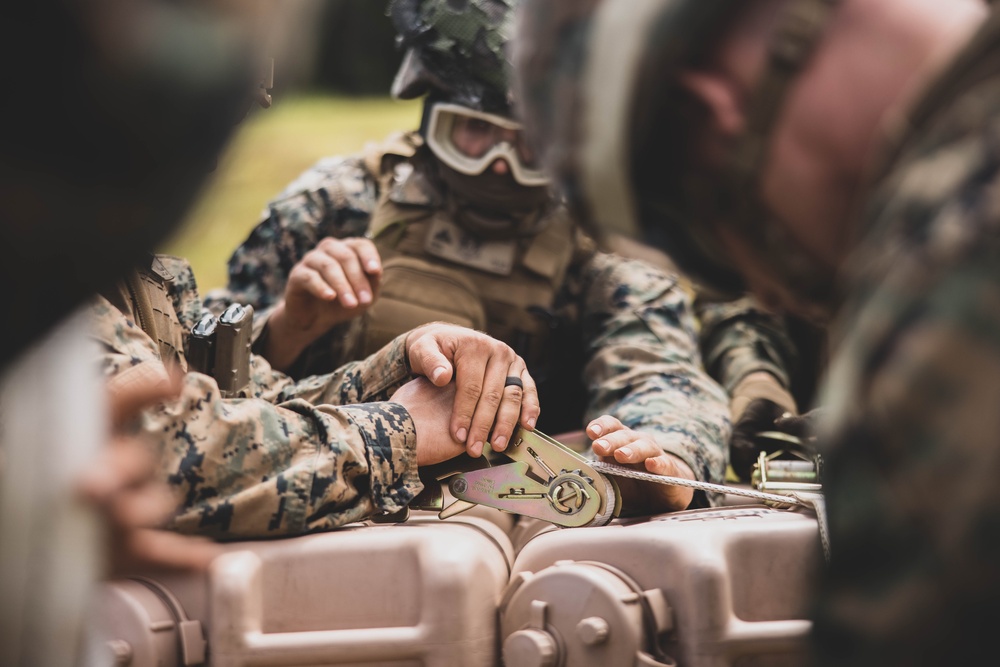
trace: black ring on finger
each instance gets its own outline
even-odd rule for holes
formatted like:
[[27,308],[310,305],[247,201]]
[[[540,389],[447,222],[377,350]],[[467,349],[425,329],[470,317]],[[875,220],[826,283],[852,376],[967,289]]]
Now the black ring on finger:
[[505,387],[512,386],[516,386],[523,389],[523,383],[520,377],[516,376],[507,376],[505,380]]

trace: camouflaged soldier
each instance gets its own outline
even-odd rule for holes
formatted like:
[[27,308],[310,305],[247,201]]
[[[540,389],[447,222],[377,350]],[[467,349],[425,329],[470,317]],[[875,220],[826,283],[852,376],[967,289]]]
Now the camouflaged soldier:
[[917,665],[976,664],[995,650],[989,623],[1000,596],[996,518],[1000,513],[1000,426],[995,403],[1000,391],[1000,69],[1000,17],[977,0],[941,3],[930,0],[670,0],[628,1],[530,0],[520,27],[524,47],[515,58],[529,127],[584,218],[646,234],[710,284],[736,291],[746,282],[764,299],[804,313],[833,313],[831,361],[821,400],[828,410],[823,439],[833,558],[820,590],[813,634],[817,662],[834,665]]
[[[113,393],[124,391],[133,384],[164,376],[171,366],[185,373],[180,397],[142,415],[141,430],[161,446],[161,468],[179,507],[171,526],[178,531],[231,539],[291,535],[331,528],[378,514],[401,511],[422,487],[416,468],[448,459],[464,451],[456,430],[483,428],[510,434],[518,421],[528,428],[537,416],[537,400],[523,361],[508,347],[484,335],[454,326],[434,324],[400,335],[375,354],[323,376],[313,376],[294,382],[255,354],[250,358],[249,381],[237,398],[224,398],[214,377],[189,370],[184,348],[203,310],[190,267],[184,260],[157,255],[113,288],[106,290],[91,308],[93,335],[102,348],[101,364]],[[504,387],[505,377],[521,377],[523,390]],[[471,402],[472,424],[455,420]]]
[[[551,194],[548,180],[524,142],[519,124],[512,119],[504,48],[512,26],[512,2],[396,0],[388,8],[406,53],[391,92],[404,100],[425,95],[420,131],[400,134],[356,157],[323,159],[270,204],[261,223],[230,261],[230,289],[211,298],[214,305],[243,300],[263,309],[273,307],[256,345],[275,366],[298,374],[323,370],[370,352],[409,327],[439,319],[483,330],[517,349],[539,381],[543,431],[554,433],[578,430],[588,422],[597,453],[656,472],[722,482],[726,465],[725,445],[730,431],[725,393],[701,370],[689,300],[674,279],[642,263],[598,252]],[[668,487],[647,511],[705,504],[707,499],[682,487]],[[477,452],[487,443],[470,439],[468,445]]]

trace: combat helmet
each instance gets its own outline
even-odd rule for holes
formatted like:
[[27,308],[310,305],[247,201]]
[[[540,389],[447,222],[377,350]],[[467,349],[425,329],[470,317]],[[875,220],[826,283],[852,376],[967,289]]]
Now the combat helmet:
[[676,73],[707,58],[747,0],[525,0],[517,25],[518,37],[512,56],[516,74],[514,86],[530,142],[539,153],[582,223],[598,236],[619,233],[638,238],[667,252],[680,268],[703,285],[733,295],[746,291],[742,279],[733,269],[704,220],[705,213],[736,228],[773,267],[786,283],[815,303],[826,299],[829,282],[814,275],[814,266],[779,224],[772,224],[760,199],[758,176],[767,155],[771,130],[789,87],[819,41],[837,0],[790,0],[769,49],[767,68],[749,103],[747,128],[733,150],[723,177],[708,184],[686,165],[692,134],[689,127],[669,127],[661,120],[665,110],[696,122],[703,109],[680,106]]
[[391,0],[388,11],[397,32],[397,44],[406,51],[392,86],[392,95],[399,99],[414,99],[427,94],[479,111],[510,115],[510,67],[504,51],[512,33],[516,0]]
[[[434,154],[450,168],[467,177],[478,177],[498,158],[504,158],[510,166],[514,180],[523,187],[548,186],[548,177],[539,167],[523,136],[521,124],[512,117],[511,68],[506,51],[513,34],[514,14],[519,0],[392,0],[387,10],[397,31],[397,44],[406,52],[390,91],[396,99],[412,99],[425,96],[421,132]],[[452,141],[452,130],[457,123],[473,123],[484,131],[482,143],[473,151],[458,149]]]

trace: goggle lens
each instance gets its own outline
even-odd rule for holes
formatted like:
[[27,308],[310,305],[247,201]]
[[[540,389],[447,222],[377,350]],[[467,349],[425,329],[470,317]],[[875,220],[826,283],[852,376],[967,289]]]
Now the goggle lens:
[[537,166],[534,154],[528,146],[524,131],[520,129],[502,127],[482,118],[459,116],[452,120],[450,141],[458,152],[471,158],[481,158],[488,154],[493,148],[503,143],[513,146],[523,165],[533,168]]
[[529,146],[520,124],[508,118],[482,112],[451,104],[438,104],[433,108],[427,134],[428,144],[437,157],[450,167],[468,175],[477,175],[482,173],[494,162],[501,159],[507,162],[516,181],[530,187],[549,185],[549,180]]

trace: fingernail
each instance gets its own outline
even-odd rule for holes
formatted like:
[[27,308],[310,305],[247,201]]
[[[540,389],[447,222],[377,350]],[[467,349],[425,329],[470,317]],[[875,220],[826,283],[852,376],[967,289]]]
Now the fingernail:
[[465,441],[468,434],[467,428],[461,428],[457,431],[456,436],[458,441]]
[[379,265],[377,261],[371,260],[366,265],[366,269],[369,271],[378,271],[379,267]]
[[362,304],[366,304],[370,303],[372,298],[370,293],[366,291],[359,292],[359,298]]
[[442,366],[437,368],[432,372],[431,377],[432,381],[436,383],[440,381],[448,372],[447,368]]
[[529,418],[527,422],[529,427],[531,429],[535,428],[536,420],[535,418]]
[[472,447],[472,456],[477,457],[481,456],[483,451],[483,442],[475,442]]
[[590,427],[590,429],[594,436],[599,436],[601,435],[603,431],[601,427],[600,426],[595,424]]
[[608,448],[608,443],[603,440],[595,440],[593,444],[594,448],[602,452],[607,452]]
[[328,289],[323,292],[324,297],[328,299],[333,299],[336,295],[336,293],[332,290]]
[[505,436],[499,436],[493,440],[492,444],[495,451],[502,451],[506,444],[507,440]]
[[629,447],[624,447],[619,450],[624,457],[629,458],[632,456],[632,451]]
[[348,307],[355,307],[357,304],[357,300],[351,295],[344,295],[343,300],[344,305]]

